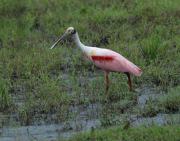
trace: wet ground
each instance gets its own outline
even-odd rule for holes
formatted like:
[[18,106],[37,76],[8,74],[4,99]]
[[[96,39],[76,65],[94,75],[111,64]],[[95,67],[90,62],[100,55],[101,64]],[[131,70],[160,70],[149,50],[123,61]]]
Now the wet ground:
[[[36,120],[37,124],[37,125],[25,126],[20,126],[20,124],[18,121],[16,116],[10,115],[12,116],[6,115],[2,115],[2,113],[0,117],[1,125],[4,125],[3,126],[0,130],[0,140],[3,141],[15,141],[13,140],[22,141],[30,141],[34,140],[43,141],[49,140],[53,141],[54,140],[63,138],[67,138],[78,132],[82,131],[86,131],[92,128],[97,128],[101,126],[101,124],[99,118],[98,118],[101,106],[101,105],[96,103],[83,106],[85,105],[71,107],[69,110],[76,114],[75,118],[72,119],[74,120],[69,120],[65,122],[54,124],[52,120],[52,124],[42,124],[38,125],[39,124]],[[49,115],[52,116],[54,115]],[[13,127],[11,126],[14,125]]]
[[[17,116],[13,114],[9,115],[3,115],[1,112],[0,117],[0,141],[35,141],[33,140],[42,141],[53,141],[59,139],[67,138],[72,136],[73,135],[82,131],[85,131],[90,130],[93,128],[101,128],[101,113],[103,106],[103,104],[99,103],[93,103],[89,104],[70,107],[69,111],[75,113],[76,113],[73,119],[60,123],[48,122],[48,124],[45,122],[36,122],[32,125],[28,126],[21,126],[20,122]],[[176,123],[180,124],[180,114],[166,114],[160,113],[153,117],[140,117],[137,115],[129,115],[130,123],[131,126],[138,126],[143,125],[148,126],[154,124],[163,125]],[[163,95],[164,94],[160,92],[156,89],[153,87],[145,86],[138,90],[137,89],[138,93],[137,105],[139,108],[143,108],[149,99],[154,100]],[[119,118],[124,117],[123,113]],[[48,115],[52,117],[54,115]],[[36,120],[39,121],[41,120]]]

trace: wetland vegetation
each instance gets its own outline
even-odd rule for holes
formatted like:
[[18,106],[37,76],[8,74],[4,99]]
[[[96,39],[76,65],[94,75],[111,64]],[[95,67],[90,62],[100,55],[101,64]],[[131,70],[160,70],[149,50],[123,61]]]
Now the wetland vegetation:
[[[70,140],[169,140],[179,140],[180,110],[180,18],[179,0],[153,0],[149,1],[141,0],[115,0],[111,1],[107,0],[102,1],[98,0],[85,1],[80,0],[2,0],[0,2],[0,140],[4,140],[15,136],[17,140],[29,139],[30,140],[62,140],[61,134]],[[75,27],[83,43],[88,45],[111,49],[120,53],[142,68],[143,72],[142,77],[133,77],[133,86],[136,92],[129,92],[126,75],[114,73],[110,75],[111,83],[108,103],[104,93],[104,76],[102,71],[98,69],[89,62],[85,61],[79,49],[68,39],[62,43],[54,50],[48,49],[54,42],[64,31],[69,26]],[[89,130],[88,132],[76,135],[69,139],[72,132]],[[57,135],[51,134],[52,138],[46,136],[51,128]],[[17,138],[20,136],[14,130],[21,131],[23,138]],[[39,130],[33,134],[34,126]],[[42,136],[35,136],[40,133]],[[53,125],[52,129],[49,125]]]

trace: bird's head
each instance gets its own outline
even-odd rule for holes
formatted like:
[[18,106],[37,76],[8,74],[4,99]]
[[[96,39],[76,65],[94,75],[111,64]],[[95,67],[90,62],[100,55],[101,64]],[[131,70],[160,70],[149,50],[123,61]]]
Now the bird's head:
[[76,33],[76,29],[75,31],[74,27],[68,27],[65,32],[67,35],[72,35]]
[[52,49],[57,45],[57,43],[61,41],[65,38],[69,36],[72,36],[76,34],[76,30],[72,27],[68,27],[62,36],[51,46],[51,50]]

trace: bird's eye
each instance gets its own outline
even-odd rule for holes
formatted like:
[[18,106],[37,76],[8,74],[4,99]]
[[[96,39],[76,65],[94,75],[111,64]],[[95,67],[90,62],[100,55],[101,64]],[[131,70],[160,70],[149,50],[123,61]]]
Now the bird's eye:
[[71,33],[71,34],[75,34],[76,32],[76,30],[74,28]]

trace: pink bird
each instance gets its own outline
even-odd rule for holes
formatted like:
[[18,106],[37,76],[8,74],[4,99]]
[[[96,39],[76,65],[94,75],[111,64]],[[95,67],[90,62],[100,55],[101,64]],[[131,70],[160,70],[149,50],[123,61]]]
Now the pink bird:
[[136,76],[141,76],[142,72],[142,70],[134,64],[124,57],[118,53],[109,49],[99,48],[95,47],[85,46],[80,40],[77,32],[73,27],[69,27],[65,32],[51,47],[51,49],[55,47],[59,41],[63,40],[65,37],[70,36],[71,36],[76,45],[80,48],[87,58],[92,62],[98,67],[102,69],[105,73],[106,95],[107,94],[109,87],[109,77],[108,79],[109,72],[121,72],[127,75],[128,79],[128,83],[130,91],[132,91],[132,84],[130,74],[132,74]]

